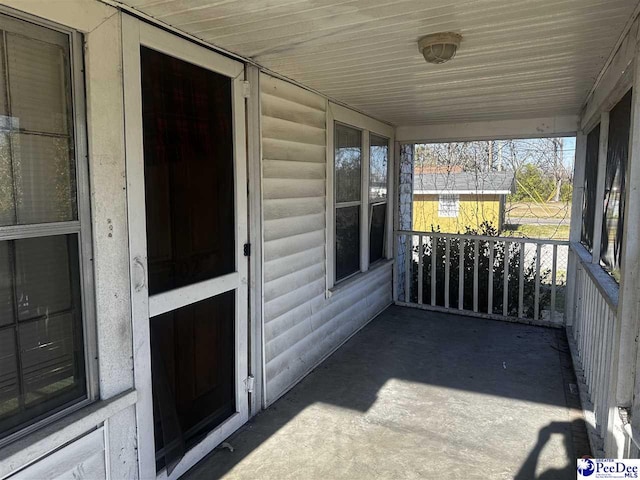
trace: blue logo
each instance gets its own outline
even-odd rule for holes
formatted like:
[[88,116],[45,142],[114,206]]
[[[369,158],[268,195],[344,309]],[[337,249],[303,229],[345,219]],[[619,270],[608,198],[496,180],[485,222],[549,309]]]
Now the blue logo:
[[583,476],[588,476],[592,475],[595,471],[595,466],[593,461],[589,459],[579,459],[577,463],[577,469],[579,473]]

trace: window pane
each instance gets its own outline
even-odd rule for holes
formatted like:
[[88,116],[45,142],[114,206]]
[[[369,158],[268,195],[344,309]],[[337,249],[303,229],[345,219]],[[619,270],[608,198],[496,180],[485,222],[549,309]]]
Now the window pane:
[[583,211],[581,237],[582,244],[591,252],[593,247],[593,239],[596,205],[596,195],[598,171],[599,142],[600,132],[600,125],[597,125],[587,136],[583,201]]
[[13,136],[11,147],[13,155],[13,167],[16,199],[17,223],[22,224],[64,221],[77,219],[75,196],[75,174],[68,139],[64,138],[39,135],[23,134],[17,134]]
[[18,35],[7,34],[7,49],[11,107],[14,127],[24,130],[56,134],[69,134],[68,117],[69,113],[69,63],[68,46],[56,45]]
[[14,189],[12,165],[9,145],[10,137],[8,134],[0,134],[0,225],[9,225],[14,224],[16,220],[15,213],[15,206]]
[[86,390],[84,362],[78,247],[78,236],[67,235],[17,240],[0,243],[0,297],[3,317],[0,325],[0,437],[5,436],[73,401],[85,398]]
[[[26,239],[15,242],[15,263],[16,297],[19,321],[25,320],[37,317],[47,316],[72,309],[72,285],[69,268],[69,246],[64,236]],[[73,263],[78,263],[76,258]]]
[[370,263],[372,263],[383,258],[384,258],[384,253],[386,218],[387,204],[373,205],[370,211],[371,220],[370,235]]
[[602,228],[601,263],[606,270],[610,272],[618,282],[620,277],[622,246],[623,224],[625,205],[625,181],[628,157],[630,129],[632,94],[630,90],[625,96],[610,112],[610,116],[605,183],[604,216]]
[[13,280],[14,278],[12,265],[13,261],[10,255],[10,242],[0,242],[0,327],[14,322],[14,307]]
[[361,201],[361,165],[362,143],[362,132],[356,129],[345,126],[340,124],[336,124],[335,129],[335,198],[335,202],[339,203],[357,201]]
[[388,175],[389,141],[388,139],[374,135],[370,135],[370,171],[369,198],[373,201],[381,199],[386,199],[387,195]]
[[459,195],[451,194],[439,194],[438,217],[457,218],[459,213]]
[[75,169],[74,165],[69,52],[68,37],[43,28],[47,38],[58,43],[45,42],[10,33],[6,34],[6,45],[2,45],[2,51],[6,50],[6,64],[2,64],[0,108],[3,120],[0,127],[5,131],[0,138],[0,225],[25,224],[77,220]]
[[336,209],[336,281],[344,278],[360,270],[360,206],[353,206]]
[[0,426],[4,419],[17,412],[19,404],[18,400],[19,394],[19,388],[17,360],[15,346],[15,337],[13,329],[0,329]]
[[235,270],[234,171],[231,88],[231,79],[211,71],[146,48],[141,48],[142,70],[143,118],[147,236],[149,261],[149,292],[153,294],[216,277]]

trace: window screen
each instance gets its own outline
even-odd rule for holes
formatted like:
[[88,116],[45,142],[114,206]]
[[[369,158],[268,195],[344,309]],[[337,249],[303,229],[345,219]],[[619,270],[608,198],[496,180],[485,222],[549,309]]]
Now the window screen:
[[7,17],[0,17],[0,184],[0,231],[7,240],[0,242],[0,439],[8,436],[26,426],[86,397],[81,290],[81,229],[76,194],[76,173],[71,83],[70,36]]
[[595,216],[597,201],[596,195],[598,171],[599,144],[600,132],[600,125],[598,125],[590,131],[587,137],[583,202],[583,211],[581,235],[581,242],[591,253],[593,248],[593,240]]
[[389,140],[374,134],[370,134],[369,190],[369,261],[372,263],[384,258],[384,251],[386,243],[385,231],[386,232],[388,176],[389,148]]
[[604,213],[602,228],[602,236],[600,254],[601,265],[618,281],[620,277],[622,246],[623,226],[625,205],[626,173],[628,160],[630,129],[632,92],[630,90],[611,111],[610,115],[605,182]]
[[336,124],[334,137],[335,149],[335,212],[336,224],[335,233],[336,239],[335,272],[336,282],[360,271],[360,210],[362,202],[361,187],[362,131],[340,124]]

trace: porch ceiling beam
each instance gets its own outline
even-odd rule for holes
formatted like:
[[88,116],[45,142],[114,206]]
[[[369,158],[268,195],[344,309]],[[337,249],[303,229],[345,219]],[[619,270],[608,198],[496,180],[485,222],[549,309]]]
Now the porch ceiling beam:
[[487,140],[501,140],[521,138],[538,138],[554,136],[572,136],[576,134],[579,120],[577,115],[526,119],[502,120],[481,122],[404,126],[398,126],[396,132],[396,141],[403,143],[441,142]]

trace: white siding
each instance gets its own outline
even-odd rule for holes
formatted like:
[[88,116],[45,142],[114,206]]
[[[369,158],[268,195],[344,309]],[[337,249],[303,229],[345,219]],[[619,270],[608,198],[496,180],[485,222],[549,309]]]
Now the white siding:
[[74,480],[106,478],[105,447],[104,428],[100,427],[70,444],[21,471],[9,477],[8,480],[36,479],[41,480]]
[[262,138],[262,168],[264,280],[264,321],[266,401],[269,405],[291,387],[391,301],[391,266],[385,265],[358,278],[334,292],[330,299],[326,299],[326,208],[332,208],[326,205],[326,102],[322,97],[283,81],[262,74],[261,80]]

